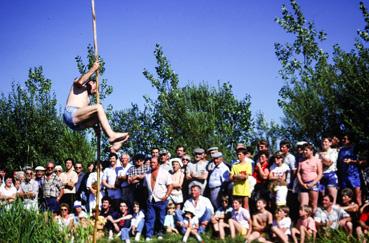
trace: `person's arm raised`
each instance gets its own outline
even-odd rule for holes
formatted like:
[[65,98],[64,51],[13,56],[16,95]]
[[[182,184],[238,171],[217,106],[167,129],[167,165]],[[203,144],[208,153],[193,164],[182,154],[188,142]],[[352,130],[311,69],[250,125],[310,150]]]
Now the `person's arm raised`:
[[73,83],[80,87],[81,87],[86,84],[89,80],[90,77],[98,70],[99,66],[99,62],[97,60],[90,69],[86,73],[82,75],[77,79]]

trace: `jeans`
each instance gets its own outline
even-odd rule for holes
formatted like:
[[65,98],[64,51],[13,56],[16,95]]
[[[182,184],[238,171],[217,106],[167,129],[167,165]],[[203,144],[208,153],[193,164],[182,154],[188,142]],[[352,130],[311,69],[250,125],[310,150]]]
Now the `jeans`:
[[130,239],[129,234],[130,228],[121,228],[121,231],[120,229],[121,234],[120,236],[121,240],[125,240]]
[[151,237],[153,236],[154,232],[155,222],[158,216],[159,220],[158,229],[159,230],[158,235],[162,235],[164,231],[164,221],[166,213],[166,208],[169,200],[156,202],[152,201],[147,201],[147,205],[146,224],[146,237],[152,238]]

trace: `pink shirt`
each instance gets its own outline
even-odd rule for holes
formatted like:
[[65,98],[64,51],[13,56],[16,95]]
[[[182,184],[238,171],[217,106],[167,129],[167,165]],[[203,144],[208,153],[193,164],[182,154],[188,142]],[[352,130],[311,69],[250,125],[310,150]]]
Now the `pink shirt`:
[[298,229],[301,227],[299,226],[303,226],[308,230],[310,230],[314,232],[318,231],[316,229],[316,227],[315,222],[313,218],[311,217],[307,217],[309,218],[303,219],[300,218],[297,220],[296,227]]
[[314,157],[311,158],[306,160],[305,160],[299,163],[300,174],[303,182],[310,182],[316,179],[318,175],[318,167],[320,164],[321,163],[320,160]]

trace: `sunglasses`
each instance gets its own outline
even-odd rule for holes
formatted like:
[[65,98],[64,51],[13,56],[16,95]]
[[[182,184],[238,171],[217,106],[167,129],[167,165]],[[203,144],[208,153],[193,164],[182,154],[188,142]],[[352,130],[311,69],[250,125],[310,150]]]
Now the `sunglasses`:
[[68,209],[66,208],[62,208],[61,211],[68,211]]
[[47,169],[54,169],[54,167],[47,167]]
[[82,169],[82,167],[75,167],[75,169]]

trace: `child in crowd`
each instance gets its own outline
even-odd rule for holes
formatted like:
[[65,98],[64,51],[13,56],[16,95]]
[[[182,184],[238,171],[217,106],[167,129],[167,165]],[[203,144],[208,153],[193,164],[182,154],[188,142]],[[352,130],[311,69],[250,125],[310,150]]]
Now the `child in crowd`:
[[355,202],[353,200],[354,193],[353,192],[350,188],[346,188],[341,191],[342,201],[341,208],[347,212],[350,216],[351,217],[351,221],[347,221],[344,225],[342,225],[346,232],[348,232],[351,236],[353,232],[353,230],[357,230],[358,225],[358,221],[359,205]]
[[359,226],[356,231],[357,231],[357,235],[360,240],[362,240],[363,243],[366,243],[367,242],[365,238],[363,237],[367,237],[369,232],[369,203],[365,203],[367,204],[364,204],[360,211],[359,222]]
[[240,198],[234,198],[232,206],[233,206],[232,216],[229,220],[229,225],[232,239],[235,238],[236,234],[237,233],[241,235],[246,238],[249,236],[250,232],[251,218],[250,214],[248,210],[242,207],[242,199]]
[[140,210],[140,206],[139,202],[135,201],[133,203],[133,212],[131,222],[131,232],[135,237],[135,241],[140,241],[140,236],[141,236],[145,221],[145,215],[141,209]]
[[272,231],[273,233],[279,241],[286,243],[288,243],[288,239],[291,234],[291,222],[292,224],[290,217],[288,217],[289,212],[289,208],[285,206],[283,207],[278,207],[275,212],[275,218],[273,221]]
[[178,234],[179,233],[175,226],[174,220],[174,216],[176,208],[176,206],[171,200],[168,204],[167,209],[167,215],[165,216],[164,223],[164,227],[166,228],[166,232],[169,233],[174,233]]
[[229,203],[229,197],[227,196],[223,196],[221,200],[221,205],[217,210],[211,220],[215,232],[219,234],[220,239],[224,240],[225,236],[225,228],[229,228],[228,220],[232,215],[232,209],[233,208],[229,207],[228,201]]
[[271,192],[271,197],[273,200],[272,205],[273,203],[273,208],[278,207],[285,206],[286,204],[287,197],[288,191],[286,180],[286,176],[289,171],[289,168],[287,164],[283,163],[283,159],[284,157],[282,153],[281,152],[277,152],[274,156],[274,162],[270,168],[270,172],[269,176],[270,184],[269,188]]
[[203,242],[203,241],[199,233],[198,234],[199,223],[199,219],[195,216],[194,211],[192,208],[187,208],[184,213],[184,219],[183,224],[184,222],[184,227],[186,230],[182,241],[185,242],[187,242],[189,236],[192,235],[199,241],[197,242]]
[[[306,205],[302,205],[299,210],[299,218],[294,228],[292,228],[292,232],[291,230],[293,241],[294,239],[294,243],[301,242],[301,243],[305,242],[305,238],[309,238],[313,237],[313,239],[315,239],[317,230],[316,227],[314,219],[310,216],[312,216],[312,207]],[[300,235],[300,240],[299,242],[296,235]]]
[[256,212],[252,217],[252,232],[248,238],[248,241],[251,242],[254,240],[256,240],[260,242],[269,242],[267,239],[269,235],[270,231],[269,231],[273,221],[273,215],[267,210],[266,209],[267,203],[265,199],[261,198],[259,199],[258,199],[256,203],[256,207],[257,211]]

